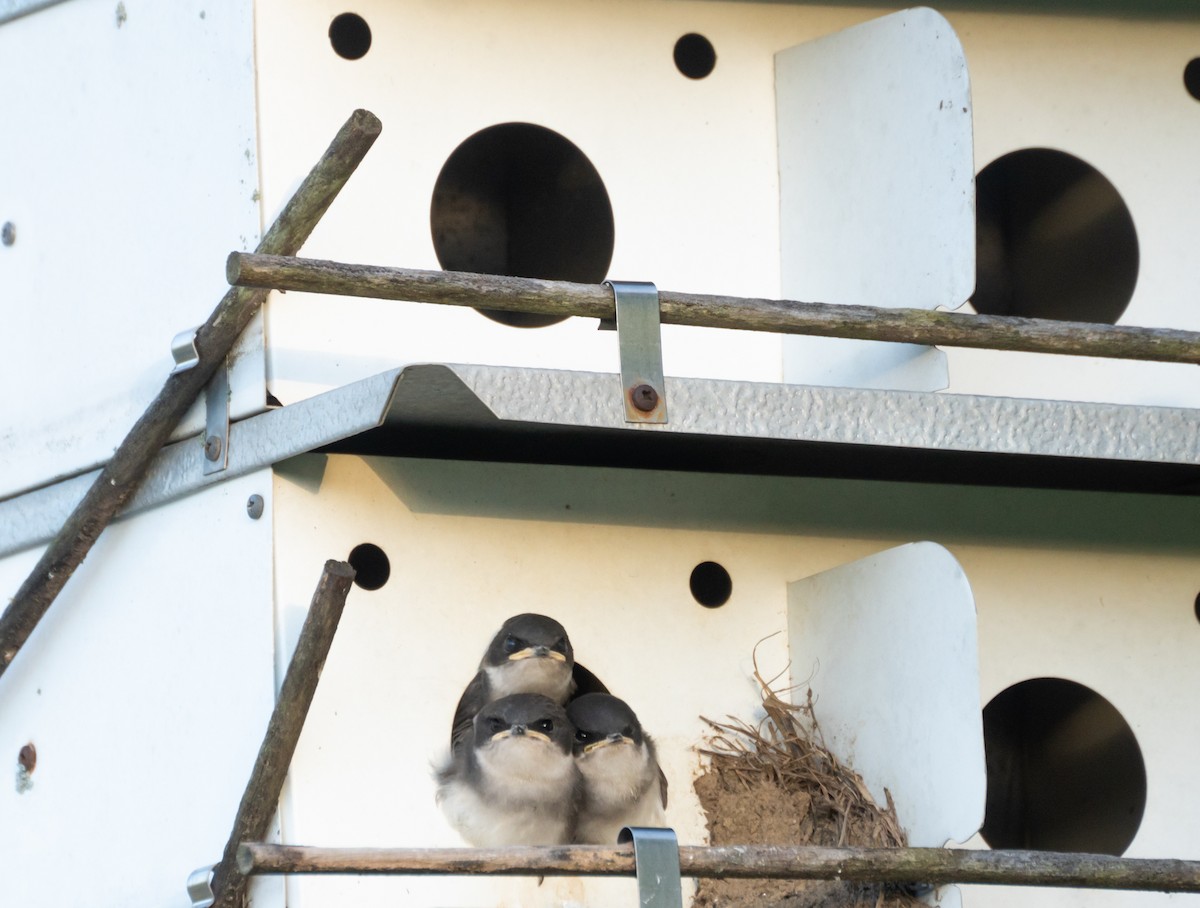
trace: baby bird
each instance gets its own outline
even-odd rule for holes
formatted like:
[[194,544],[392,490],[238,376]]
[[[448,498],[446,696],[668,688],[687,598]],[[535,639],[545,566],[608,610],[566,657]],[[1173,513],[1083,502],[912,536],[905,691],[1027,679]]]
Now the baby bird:
[[505,696],[487,705],[474,717],[471,736],[439,772],[437,800],[449,822],[469,843],[477,847],[565,844],[571,842],[579,792],[579,774],[572,753],[574,731],[563,708],[545,695],[525,693]]
[[572,645],[563,626],[556,620],[540,614],[525,613],[508,618],[494,636],[480,662],[478,671],[459,698],[452,724],[451,753],[455,753],[471,736],[473,719],[485,705],[506,696],[519,693],[539,693],[563,706],[574,692],[606,691],[605,686],[587,669],[575,663]]
[[662,827],[666,825],[667,781],[657,761],[653,741],[643,730],[635,714],[624,701],[604,692],[580,696],[568,704],[567,715],[575,729],[574,759],[582,777],[583,789],[574,836],[575,843],[614,845],[623,826]]

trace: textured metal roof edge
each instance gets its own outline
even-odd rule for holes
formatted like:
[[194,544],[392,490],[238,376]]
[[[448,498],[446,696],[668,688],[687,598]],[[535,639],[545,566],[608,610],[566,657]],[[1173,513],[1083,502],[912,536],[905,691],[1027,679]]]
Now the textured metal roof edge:
[[[1190,465],[1200,465],[1200,410],[938,393],[875,390],[668,377],[666,383],[671,420],[664,426],[626,424],[619,380],[614,374],[454,365],[446,367],[500,420],[610,429],[900,448],[950,452],[1016,455]],[[411,379],[433,365],[406,369]]]
[[[389,424],[440,427],[499,425],[508,422],[531,426],[665,433],[677,437],[697,436],[948,452],[1188,465],[1200,465],[1200,410],[823,387],[681,378],[665,380],[672,417],[667,425],[625,424],[619,375],[488,366],[428,364],[392,370],[235,423],[230,429],[229,466],[223,473],[203,474],[203,449],[195,437],[164,447],[125,514],[135,513],[223,481]],[[50,540],[99,474],[98,469],[0,502],[0,556]]]
[[[124,517],[185,496],[227,479],[235,478],[338,440],[360,434],[380,424],[390,404],[401,370],[397,369],[310,398],[236,422],[230,426],[228,467],[222,472],[205,475],[203,447],[197,435],[165,447],[155,459],[143,484],[120,516]],[[50,541],[100,474],[98,469],[0,501],[0,557]]]

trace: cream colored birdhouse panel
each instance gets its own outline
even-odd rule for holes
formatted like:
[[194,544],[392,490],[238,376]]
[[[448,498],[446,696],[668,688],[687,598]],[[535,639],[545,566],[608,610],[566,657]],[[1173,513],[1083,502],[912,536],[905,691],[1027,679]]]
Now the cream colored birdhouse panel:
[[[0,688],[0,821],[0,904],[67,905],[85,902],[189,908],[185,886],[191,871],[218,861],[274,704],[270,472],[260,471],[110,526],[5,673]],[[42,553],[38,548],[0,560],[0,601],[9,602]],[[265,515],[256,521],[247,514],[246,501],[254,493],[264,498]],[[69,854],[69,869],[55,871],[46,858],[49,853]],[[129,864],[132,842],[141,856],[133,873]],[[283,890],[280,880],[264,880],[263,891]],[[27,745],[34,754],[21,765],[19,756]]]
[[[1185,806],[1194,787],[1189,764],[1194,722],[1184,696],[1162,694],[1160,677],[1145,671],[1144,653],[1178,671],[1186,690],[1194,625],[1195,555],[1169,546],[1152,556],[1132,542],[1114,517],[1148,541],[1162,534],[1137,530],[1156,519],[1165,533],[1195,507],[1087,493],[1008,493],[968,490],[931,496],[901,485],[311,455],[281,465],[276,474],[276,573],[281,653],[289,652],[303,616],[314,570],[329,556],[357,558],[370,589],[354,588],[297,752],[283,809],[284,841],[331,845],[455,846],[463,843],[436,808],[433,770],[446,753],[454,706],[494,632],[507,617],[525,610],[550,615],[567,627],[578,659],[632,706],[655,741],[671,787],[667,818],[685,845],[706,842],[706,823],[690,785],[704,764],[696,749],[710,730],[700,718],[759,717],[753,660],[768,678],[788,666],[788,586],[922,537],[939,539],[958,563],[979,605],[980,706],[1010,687],[1048,677],[1091,692],[1117,712],[1145,766],[1142,793],[1113,782],[1138,810],[1135,819],[1064,813],[1063,828],[1115,827],[1132,854],[1187,856],[1196,831]],[[614,881],[492,881],[416,878],[353,880],[294,878],[288,885],[296,904],[321,905],[352,893],[365,904],[390,904],[401,894],[413,904],[608,904],[633,895]],[[718,607],[702,606],[692,572],[707,561],[727,572],[732,594]],[[851,622],[843,642],[827,644],[826,663],[856,643]],[[947,678],[961,658],[951,649],[914,658],[947,661]],[[1039,495],[1053,499],[1055,518],[1037,518]],[[1019,542],[1022,533],[1057,541],[1044,547]],[[997,524],[984,518],[1003,503],[1007,516]],[[1049,906],[1061,893],[1027,895]],[[1128,896],[1128,904],[1147,904],[1159,896]],[[1091,732],[1086,710],[1072,727]],[[922,709],[908,700],[894,709]]]
[[[0,292],[6,317],[0,341],[0,498],[104,463],[173,369],[172,337],[203,322],[228,289],[221,266],[229,250],[254,248],[259,230],[254,56],[251,0],[212,5],[199,2],[146,3],[75,0],[0,24],[0,117],[7,140],[0,142]],[[261,325],[256,322],[237,344],[231,381],[234,417],[261,411],[264,406]],[[204,421],[203,407],[195,407],[173,437],[198,431]]]
[[[261,143],[265,211],[277,209],[293,186],[297,169],[319,152],[350,109],[362,106],[377,112],[386,126],[376,147],[304,249],[312,257],[598,282],[605,278],[654,282],[663,289],[773,297],[779,295],[779,196],[773,61],[776,51],[868,17],[864,12],[771,5],[654,2],[403,5],[381,1],[358,5],[350,22],[369,35],[369,48],[354,60],[340,56],[331,37],[344,10],[328,3],[266,1],[256,5]],[[285,402],[414,360],[466,362],[617,371],[615,339],[587,319],[530,329],[497,323],[473,311],[399,303],[333,299],[291,293],[273,298],[267,310],[271,391]],[[782,372],[778,336],[670,327],[663,331],[666,373],[776,381]],[[675,62],[676,45],[691,35],[715,53],[715,66],[702,78],[689,78]],[[362,45],[342,46],[342,53],[361,53]]]

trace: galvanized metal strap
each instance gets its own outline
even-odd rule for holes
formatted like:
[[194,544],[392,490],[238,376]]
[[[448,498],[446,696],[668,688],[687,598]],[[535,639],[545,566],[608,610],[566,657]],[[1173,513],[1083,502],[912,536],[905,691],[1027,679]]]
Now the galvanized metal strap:
[[627,423],[667,423],[666,395],[662,361],[659,300],[656,285],[648,282],[605,281],[606,285],[612,288],[614,295],[625,417]]
[[682,891],[678,843],[676,833],[671,829],[636,827],[624,827],[618,835],[618,844],[633,841],[640,908],[682,908]]

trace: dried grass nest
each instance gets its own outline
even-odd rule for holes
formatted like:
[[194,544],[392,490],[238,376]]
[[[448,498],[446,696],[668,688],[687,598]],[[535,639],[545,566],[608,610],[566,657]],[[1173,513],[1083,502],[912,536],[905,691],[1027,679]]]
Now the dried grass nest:
[[[756,844],[885,847],[902,847],[907,844],[889,792],[886,807],[878,807],[860,775],[840,763],[825,744],[814,714],[811,689],[803,706],[786,702],[761,675],[755,663],[755,676],[760,685],[765,716],[756,726],[732,717],[725,723],[701,717],[714,730],[707,744],[698,750],[709,758],[709,767],[693,784],[706,815],[711,845]],[[693,905],[697,908],[734,908],[741,905],[762,908],[832,908],[839,906],[868,906],[876,908],[923,905],[899,887],[838,881],[779,880],[701,880]]]

